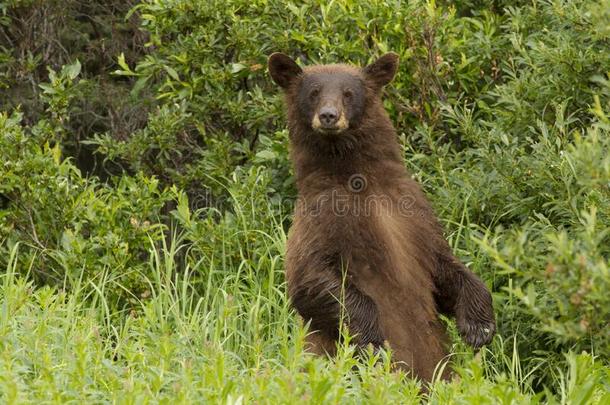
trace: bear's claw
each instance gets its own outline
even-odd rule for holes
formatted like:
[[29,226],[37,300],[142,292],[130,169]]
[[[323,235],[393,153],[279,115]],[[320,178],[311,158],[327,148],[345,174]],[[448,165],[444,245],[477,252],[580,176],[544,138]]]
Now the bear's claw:
[[496,327],[495,322],[491,321],[471,320],[460,324],[458,321],[458,331],[463,340],[469,345],[476,349],[490,343],[495,333]]

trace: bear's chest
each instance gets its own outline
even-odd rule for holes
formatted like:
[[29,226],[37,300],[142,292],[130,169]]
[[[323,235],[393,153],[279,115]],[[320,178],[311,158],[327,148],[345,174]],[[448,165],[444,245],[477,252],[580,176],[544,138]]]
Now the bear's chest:
[[339,256],[341,260],[359,264],[366,267],[368,263],[377,263],[390,260],[396,249],[405,250],[396,244],[401,244],[400,229],[405,225],[399,211],[400,201],[390,195],[371,191],[365,192],[354,192],[344,188],[336,187],[306,198],[300,198],[297,203],[294,221],[289,240],[289,247],[306,250],[308,254]]

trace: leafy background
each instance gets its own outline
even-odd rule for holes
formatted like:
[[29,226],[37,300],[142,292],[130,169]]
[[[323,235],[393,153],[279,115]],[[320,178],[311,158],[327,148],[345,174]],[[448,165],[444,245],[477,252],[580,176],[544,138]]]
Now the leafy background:
[[10,0],[0,3],[0,267],[4,270],[0,284],[0,384],[2,402],[145,402],[378,403],[415,402],[421,395],[417,383],[401,373],[390,372],[388,352],[356,361],[349,345],[342,346],[336,360],[316,358],[303,353],[305,329],[287,303],[283,281],[283,252],[295,197],[281,97],[266,73],[266,57],[274,51],[285,51],[304,65],[345,61],[362,65],[391,50],[402,57],[398,76],[385,92],[385,104],[399,133],[407,167],[424,187],[458,256],[492,288],[498,321],[498,336],[477,358],[458,339],[451,321],[453,362],[459,379],[434,384],[427,399],[433,403],[610,403],[610,53],[610,4],[609,0],[449,1],[109,0]]

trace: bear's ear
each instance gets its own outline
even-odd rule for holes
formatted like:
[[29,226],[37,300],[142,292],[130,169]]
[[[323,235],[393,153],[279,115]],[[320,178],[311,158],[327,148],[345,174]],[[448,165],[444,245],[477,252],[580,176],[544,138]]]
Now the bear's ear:
[[395,53],[391,52],[384,55],[371,64],[367,66],[363,69],[364,74],[371,82],[375,83],[378,87],[382,87],[390,82],[395,76],[398,66],[399,56]]
[[270,74],[274,81],[281,87],[287,89],[293,80],[302,73],[302,69],[297,65],[295,61],[288,56],[282,53],[276,52],[271,55],[268,60],[268,66]]

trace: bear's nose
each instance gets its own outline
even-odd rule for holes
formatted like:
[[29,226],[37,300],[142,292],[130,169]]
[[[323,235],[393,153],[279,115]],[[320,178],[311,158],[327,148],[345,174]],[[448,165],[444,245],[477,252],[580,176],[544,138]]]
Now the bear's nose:
[[323,106],[318,114],[322,127],[329,128],[334,127],[338,120],[338,112],[335,107],[327,106]]

